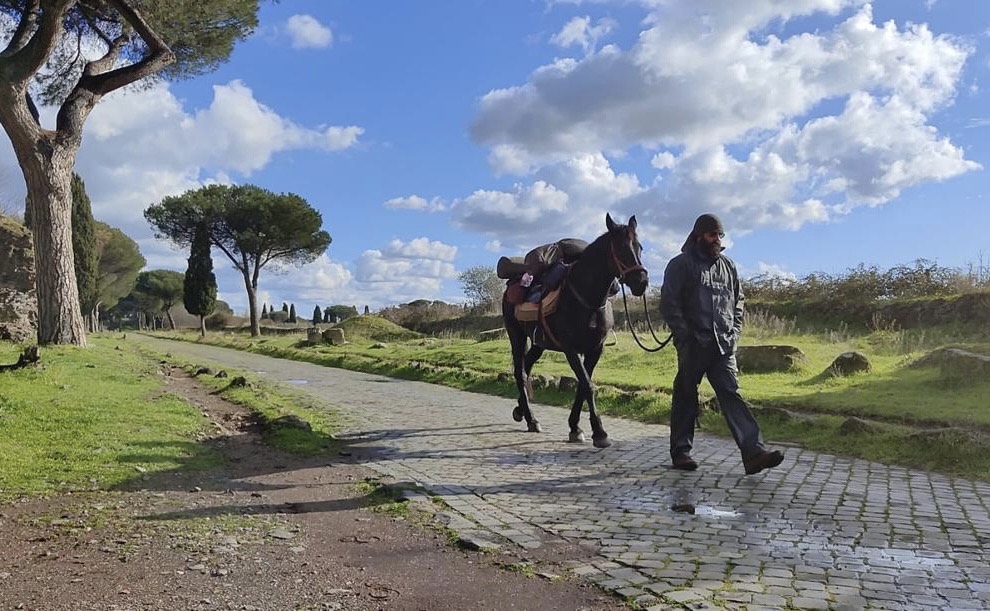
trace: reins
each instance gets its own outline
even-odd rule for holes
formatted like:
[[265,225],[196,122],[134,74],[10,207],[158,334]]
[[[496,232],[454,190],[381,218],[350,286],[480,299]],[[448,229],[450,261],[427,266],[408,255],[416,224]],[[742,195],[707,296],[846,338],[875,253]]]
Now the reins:
[[626,318],[626,323],[635,341],[640,348],[647,352],[657,352],[667,346],[673,338],[672,332],[666,340],[660,341],[653,328],[647,305],[645,293],[642,295],[644,312],[648,328],[653,338],[659,345],[653,348],[648,348],[641,342],[636,333],[630,317],[628,307],[624,285],[620,283],[623,298],[623,302]]

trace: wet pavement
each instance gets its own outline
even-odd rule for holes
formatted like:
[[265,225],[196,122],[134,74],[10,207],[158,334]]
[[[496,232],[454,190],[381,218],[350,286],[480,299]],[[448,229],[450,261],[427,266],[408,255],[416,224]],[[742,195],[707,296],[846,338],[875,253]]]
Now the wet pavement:
[[[615,445],[605,450],[567,442],[567,409],[535,405],[544,433],[528,433],[510,417],[515,401],[429,385],[205,346],[139,338],[154,347],[201,362],[253,371],[331,403],[346,421],[345,437],[364,464],[382,473],[429,489],[465,519],[458,522],[482,539],[533,548],[555,536],[595,548],[601,560],[573,562],[570,570],[647,608],[818,609],[990,609],[990,484],[787,447],[783,465],[755,476],[746,476],[732,440],[699,434],[693,455],[702,466],[692,473],[669,469],[668,428],[605,417],[603,422]],[[589,432],[586,413],[581,426]]]

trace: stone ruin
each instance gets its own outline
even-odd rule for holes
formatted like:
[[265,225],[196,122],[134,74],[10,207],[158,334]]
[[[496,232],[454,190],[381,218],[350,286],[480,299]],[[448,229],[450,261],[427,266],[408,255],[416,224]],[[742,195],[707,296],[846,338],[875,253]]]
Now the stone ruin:
[[37,335],[37,301],[35,283],[35,259],[30,231],[12,219],[0,215],[0,340],[19,342],[34,341]]

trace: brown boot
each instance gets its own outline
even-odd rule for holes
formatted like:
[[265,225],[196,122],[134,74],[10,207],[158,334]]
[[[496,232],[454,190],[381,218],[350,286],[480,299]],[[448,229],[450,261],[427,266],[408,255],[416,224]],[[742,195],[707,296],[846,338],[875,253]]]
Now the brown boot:
[[687,471],[693,471],[698,468],[698,464],[689,454],[683,454],[673,459],[672,466],[675,469]]
[[778,450],[769,451],[762,450],[752,456],[743,460],[746,475],[750,475],[758,473],[764,470],[778,466],[782,462],[784,457],[783,453]]

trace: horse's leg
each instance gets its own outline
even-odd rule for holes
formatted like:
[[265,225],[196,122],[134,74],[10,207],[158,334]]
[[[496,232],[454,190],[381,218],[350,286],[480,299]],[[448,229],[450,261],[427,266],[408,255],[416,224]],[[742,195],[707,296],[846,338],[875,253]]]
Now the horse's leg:
[[[584,442],[584,434],[579,425],[582,404],[588,399],[589,406],[592,405],[591,399],[593,391],[588,373],[582,362],[579,354],[575,352],[566,352],[565,355],[578,381],[575,398],[573,403],[568,421],[570,430],[569,442]],[[595,444],[597,448],[598,443],[596,438]]]
[[525,383],[527,395],[531,403],[534,398],[531,375],[532,368],[546,350],[542,347],[535,344],[531,346],[526,354],[524,370],[525,372]]
[[526,360],[527,337],[523,329],[518,325],[506,325],[512,351],[513,371],[518,393],[518,403],[512,414],[514,420],[519,421],[526,420],[528,432],[541,432],[539,424],[533,417],[526,391],[527,375],[525,368]]
[[583,398],[580,392],[576,392],[575,398],[573,403],[568,421],[570,431],[568,441],[571,443],[582,443],[586,441],[584,433],[579,424]]
[[589,410],[590,421],[593,432],[592,438],[595,447],[602,448],[609,447],[611,443],[598,415],[597,412],[594,393],[594,388],[591,382],[593,372],[603,352],[603,346],[598,346],[585,354],[584,363],[584,369],[587,373],[589,384],[589,391],[587,395]]

